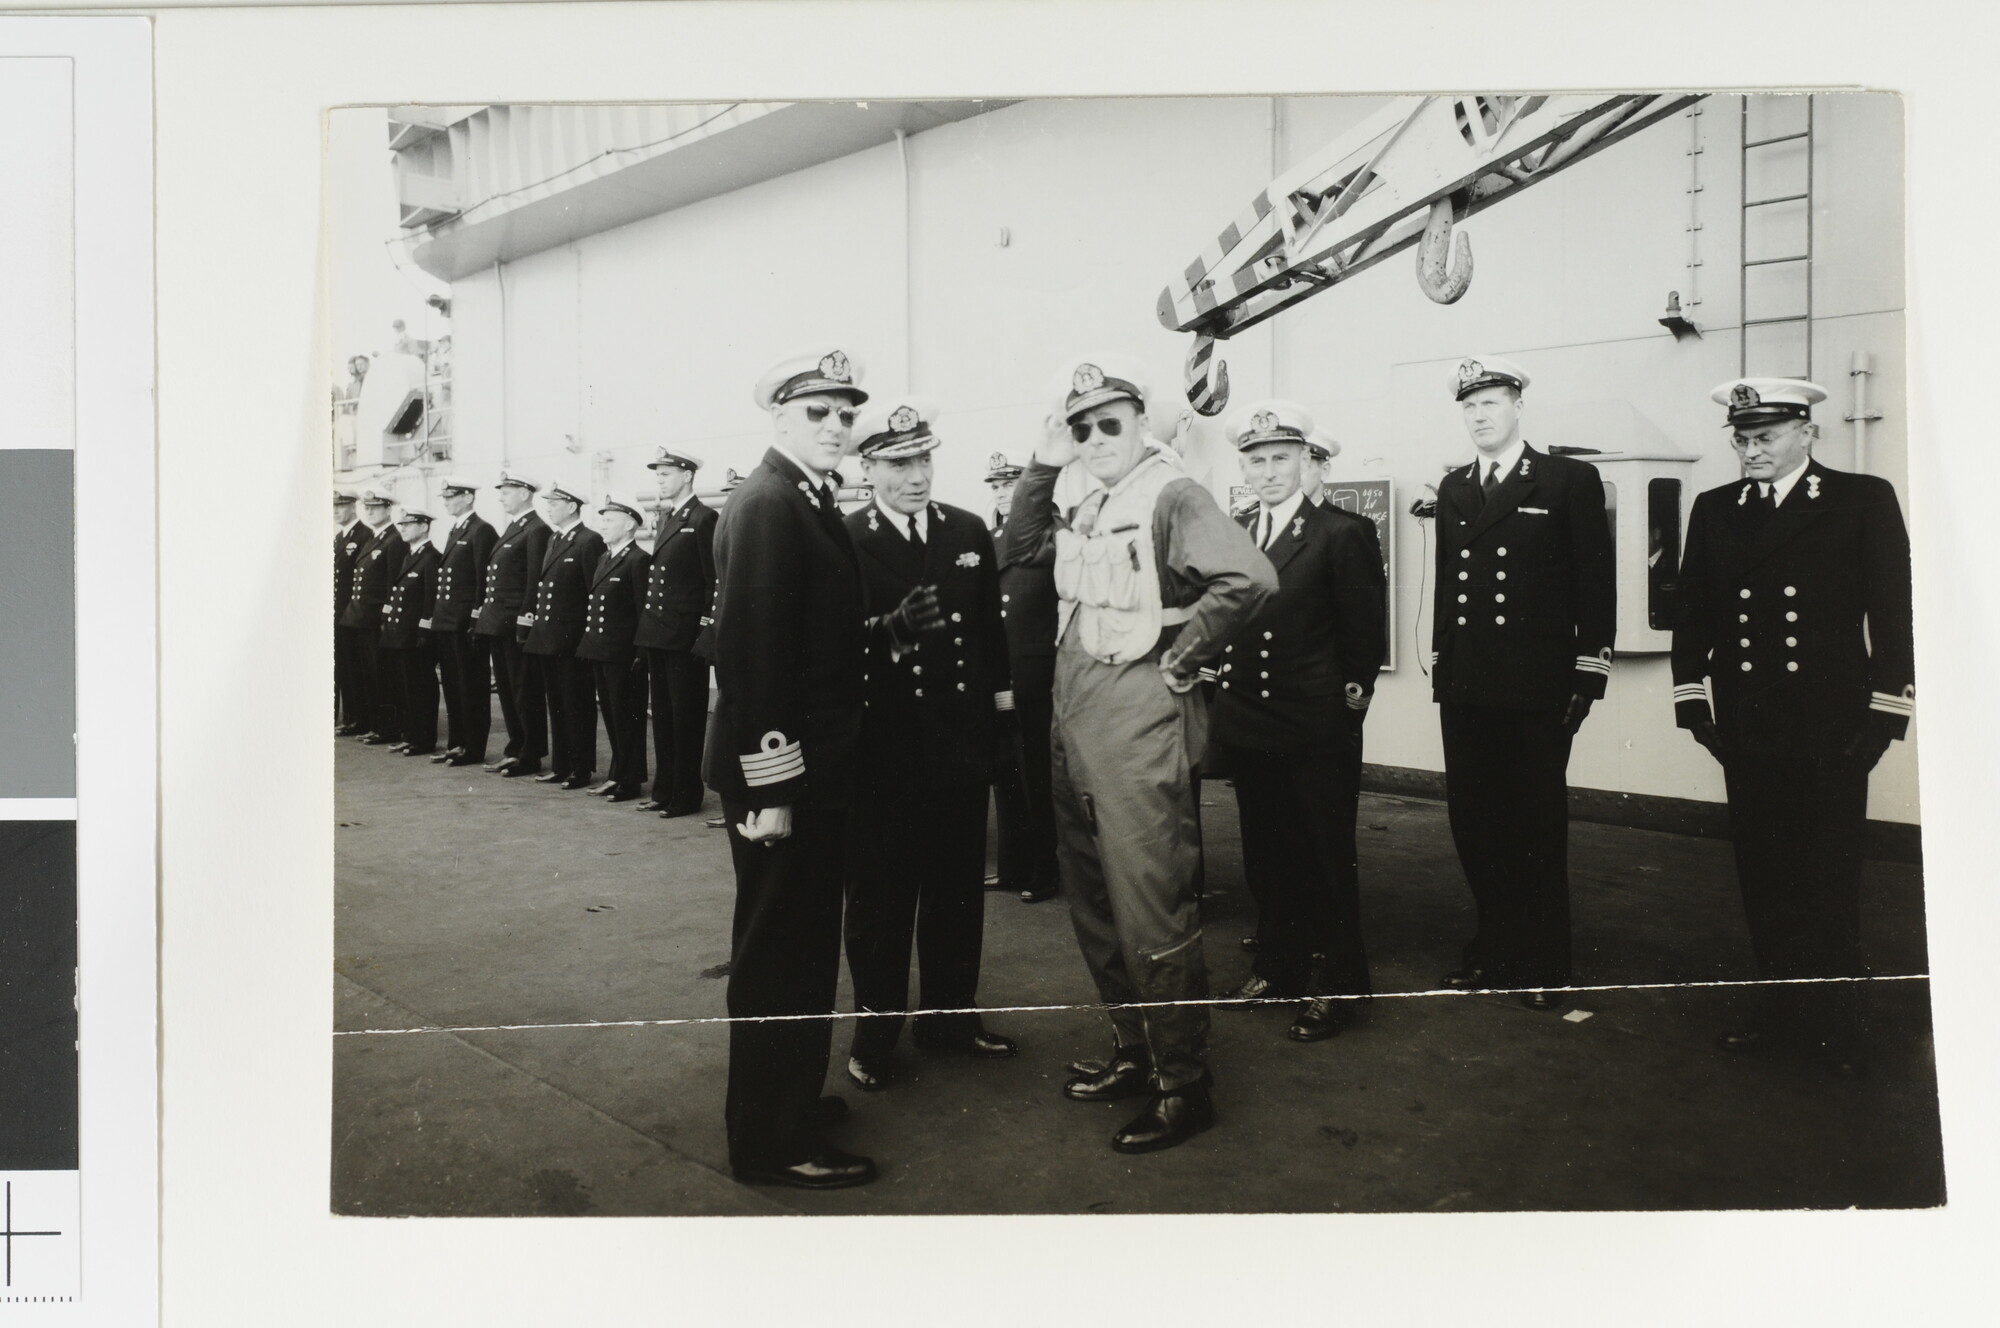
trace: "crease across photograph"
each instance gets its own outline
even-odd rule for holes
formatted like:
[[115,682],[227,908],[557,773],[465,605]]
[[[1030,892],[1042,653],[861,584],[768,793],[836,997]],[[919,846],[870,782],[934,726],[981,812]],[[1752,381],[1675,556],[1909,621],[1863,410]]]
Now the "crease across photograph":
[[1936,1207],[1946,1196],[1931,1023],[1915,740],[1901,101],[1889,94],[1597,94],[377,107],[329,112],[330,723],[337,779],[331,1209],[346,1216],[757,1215],[1713,1210]]

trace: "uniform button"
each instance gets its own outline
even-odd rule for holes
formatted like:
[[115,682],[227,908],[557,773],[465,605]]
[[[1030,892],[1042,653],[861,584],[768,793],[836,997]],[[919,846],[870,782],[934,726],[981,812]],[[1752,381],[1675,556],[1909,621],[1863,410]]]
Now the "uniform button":
[[1270,653],[1267,649],[1259,652],[1261,658],[1268,658]]
[[1798,643],[1796,637],[1786,637],[1786,645],[1789,647],[1796,647]]
[[956,646],[962,646],[963,642],[962,638],[955,637],[952,643]]
[[1752,597],[1752,593],[1750,589],[1746,588],[1740,589],[1740,597],[1747,600]]
[[1457,619],[1457,625],[1465,625],[1467,620],[1462,616]]
[[1505,547],[1501,547],[1496,550],[1497,556],[1502,557],[1507,556],[1507,550]]
[[1739,614],[1739,623],[1747,623],[1749,620],[1748,614]]
[[1498,571],[1495,575],[1497,580],[1504,581],[1507,577],[1507,573],[1504,571]]
[[1459,576],[1460,581],[1469,580],[1469,573],[1462,570]]
[[1799,666],[1796,661],[1788,661],[1787,666],[1787,671],[1796,672]]
[[1006,593],[1003,593],[1002,598],[1002,602],[1005,603],[1010,602],[1011,598],[1010,594]]
[[1504,593],[1496,593],[1495,598],[1495,603],[1504,603],[1506,598]]
[[1795,586],[1786,586],[1783,593],[1789,597],[1795,596],[1797,592]]
[[1469,559],[1470,555],[1470,549],[1461,549],[1461,559]]
[[1469,597],[1465,594],[1460,594],[1458,597],[1458,603],[1466,603]]
[[922,672],[922,666],[913,664],[911,667],[912,674],[920,676]]
[[965,665],[965,661],[961,658],[956,661],[957,666],[963,668]]
[[1752,671],[1753,666],[1751,662],[1746,660],[1741,663],[1741,670],[1747,672]]
[[1233,644],[1225,646],[1225,653],[1233,653]]
[[957,683],[957,690],[962,692],[966,690],[966,686],[963,682]]
[[1272,639],[1272,632],[1266,631],[1264,634],[1264,639],[1268,640]]
[[1796,622],[1798,619],[1798,614],[1795,612],[1787,612],[1786,619],[1789,622]]
[[923,694],[922,688],[916,688],[914,691],[914,695],[920,698]]
[[1229,688],[1230,684],[1228,680],[1223,680],[1220,685],[1225,689]]
[[1749,638],[1742,638],[1740,641],[1740,645],[1745,648],[1751,647],[1751,642]]
[[1496,615],[1495,620],[1496,625],[1504,625],[1506,621],[1505,615]]
[[1008,616],[1007,611],[1003,609],[999,615],[1004,619]]
[[951,614],[951,621],[955,622],[959,622],[962,620],[962,616],[958,611]]
[[1225,663],[1222,667],[1222,672],[1227,672],[1233,670],[1233,664]]
[[1268,698],[1270,694],[1268,690],[1260,690],[1260,696],[1264,698]]

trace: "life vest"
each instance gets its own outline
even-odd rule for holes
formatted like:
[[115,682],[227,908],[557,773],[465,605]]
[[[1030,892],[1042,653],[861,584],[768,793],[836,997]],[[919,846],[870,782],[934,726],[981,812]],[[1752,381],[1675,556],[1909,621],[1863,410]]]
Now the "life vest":
[[1099,662],[1122,665],[1144,657],[1154,649],[1164,628],[1188,621],[1190,610],[1163,606],[1152,519],[1161,491],[1169,484],[1186,476],[1155,453],[1146,457],[1114,487],[1092,493],[1080,504],[1070,527],[1056,531],[1055,582],[1060,599],[1057,641],[1064,640],[1074,622],[1078,645]]

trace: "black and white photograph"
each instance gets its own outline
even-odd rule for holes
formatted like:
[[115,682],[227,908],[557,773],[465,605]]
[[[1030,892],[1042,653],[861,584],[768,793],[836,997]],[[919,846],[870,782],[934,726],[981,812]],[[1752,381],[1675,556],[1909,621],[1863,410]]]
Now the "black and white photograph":
[[326,257],[334,866],[331,1211],[356,1216],[1350,1213],[1935,1208],[1947,1198],[1929,991],[1913,631],[1904,255],[1904,102],[1891,92],[1712,93],[1605,93],[368,106],[326,115]]

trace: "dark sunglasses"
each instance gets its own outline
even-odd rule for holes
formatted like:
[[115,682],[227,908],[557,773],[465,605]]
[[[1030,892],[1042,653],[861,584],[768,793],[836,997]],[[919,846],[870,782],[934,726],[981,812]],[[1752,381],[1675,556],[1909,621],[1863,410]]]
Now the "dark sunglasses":
[[[825,404],[814,403],[806,406],[804,412],[809,422],[819,424],[825,421],[832,409]],[[857,417],[856,410],[849,408],[843,408],[837,411],[837,418],[842,428],[851,428]]]
[[1100,431],[1108,438],[1118,437],[1123,431],[1123,421],[1116,417],[1106,417],[1095,422],[1079,421],[1071,423],[1070,430],[1073,440],[1080,445],[1089,438],[1094,428]]

